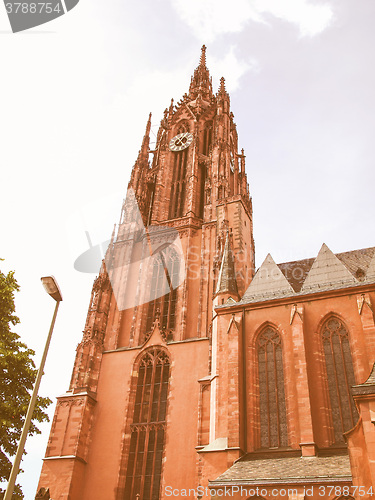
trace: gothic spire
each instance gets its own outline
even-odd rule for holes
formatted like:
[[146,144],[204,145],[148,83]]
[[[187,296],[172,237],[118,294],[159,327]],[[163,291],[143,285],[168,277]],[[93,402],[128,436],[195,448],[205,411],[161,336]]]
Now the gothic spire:
[[139,151],[137,159],[134,167],[133,168],[133,173],[136,166],[141,167],[148,165],[149,147],[150,141],[151,119],[152,113],[150,112],[146,127],[145,133],[142,141],[142,145],[140,150]]
[[217,285],[216,290],[216,294],[220,294],[224,293],[233,294],[238,297],[238,291],[236,279],[235,274],[234,262],[232,252],[230,246],[229,236],[229,232],[227,229],[226,239],[223,254]]
[[221,76],[219,89],[217,95],[219,99],[229,100],[229,95],[227,91],[226,92],[225,82],[225,78]]
[[140,153],[143,155],[147,154],[147,158],[148,157],[149,147],[150,138],[151,122],[151,118],[152,114],[150,111],[149,115],[148,122],[147,122],[145,134],[143,138],[142,145]]
[[189,98],[194,99],[199,95],[206,100],[210,100],[212,96],[212,84],[209,72],[206,66],[206,47],[204,44],[201,49],[200,61],[198,66],[195,70],[191,82],[189,90]]
[[132,170],[131,177],[128,187],[132,187],[137,197],[145,190],[145,183],[146,175],[148,170],[149,162],[148,160],[149,156],[150,132],[151,128],[151,114],[150,112],[146,127],[146,130],[142,142],[141,148],[139,151],[137,159],[134,165]]

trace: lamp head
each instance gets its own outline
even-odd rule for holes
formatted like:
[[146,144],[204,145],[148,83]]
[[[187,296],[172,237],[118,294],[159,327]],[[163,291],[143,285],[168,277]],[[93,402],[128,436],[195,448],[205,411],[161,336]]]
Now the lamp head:
[[63,300],[61,292],[57,283],[54,277],[52,276],[48,276],[46,277],[42,277],[41,280],[44,287],[47,293],[55,300],[59,302]]

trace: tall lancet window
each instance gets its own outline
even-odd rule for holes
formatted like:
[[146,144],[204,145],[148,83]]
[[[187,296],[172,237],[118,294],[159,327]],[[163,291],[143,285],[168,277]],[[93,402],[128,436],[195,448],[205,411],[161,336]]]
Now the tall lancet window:
[[203,154],[207,156],[209,155],[210,149],[212,142],[212,135],[213,125],[211,120],[204,125],[203,142]]
[[131,427],[131,437],[125,488],[124,500],[158,500],[160,496],[160,488],[166,419],[167,400],[170,370],[170,361],[168,355],[159,348],[153,348],[144,354],[139,363],[133,420]]
[[271,448],[286,447],[288,443],[285,394],[281,338],[277,331],[271,327],[266,327],[258,337],[257,344],[259,375],[260,426],[260,440],[261,448]]
[[146,332],[150,332],[157,315],[159,315],[161,328],[166,329],[174,329],[175,325],[175,319],[177,295],[177,286],[179,282],[180,262],[181,258],[175,250],[171,247],[167,247],[158,254],[153,263],[150,293],[150,300],[147,311]]
[[[187,173],[187,165],[188,153],[190,148],[186,148],[181,151],[174,152],[172,153],[174,157],[172,179],[170,203],[169,216],[172,219],[181,217],[185,215],[185,201],[186,195]],[[177,130],[177,134],[179,134],[190,131],[187,123],[182,123]]]
[[203,218],[205,201],[205,184],[207,173],[207,168],[204,162],[203,162],[199,164],[199,190],[200,194],[199,199],[199,204],[197,212],[198,217]]
[[356,423],[358,419],[358,414],[351,393],[351,386],[355,384],[355,380],[352,359],[350,350],[348,330],[339,318],[331,317],[323,324],[322,331],[322,337],[326,368],[328,385],[332,416],[332,421],[334,432],[335,442],[344,442],[343,433],[351,429]]

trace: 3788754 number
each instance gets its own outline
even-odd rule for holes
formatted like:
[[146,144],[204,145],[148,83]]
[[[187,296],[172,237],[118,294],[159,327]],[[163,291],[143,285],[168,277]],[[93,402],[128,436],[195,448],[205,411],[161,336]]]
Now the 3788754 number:
[[350,485],[352,486],[319,486],[319,496],[328,498],[332,495],[339,496],[343,495],[344,497],[351,496],[360,497],[366,495],[373,496],[373,488],[371,487],[367,489],[363,486],[356,486]]
[[60,13],[61,9],[60,2],[55,6],[51,3],[40,3],[42,2],[34,3],[16,2],[10,3],[6,3],[6,9],[8,14],[15,13],[15,14],[20,13],[26,14],[43,13],[49,14],[55,12]]

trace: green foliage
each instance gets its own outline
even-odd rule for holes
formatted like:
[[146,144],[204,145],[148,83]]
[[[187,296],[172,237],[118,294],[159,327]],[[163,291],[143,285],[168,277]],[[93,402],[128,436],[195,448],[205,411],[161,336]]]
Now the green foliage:
[[[36,353],[20,341],[20,336],[12,332],[12,327],[19,323],[19,319],[15,314],[14,293],[20,289],[12,271],[5,275],[0,270],[0,481],[8,481],[12,465],[9,457],[15,456],[30,398],[31,393],[37,372],[32,357]],[[48,421],[48,416],[43,410],[52,402],[49,398],[38,397],[29,434],[41,434],[34,422]],[[23,499],[23,493],[18,485],[12,498]],[[0,499],[3,498],[3,492],[0,488]]]

